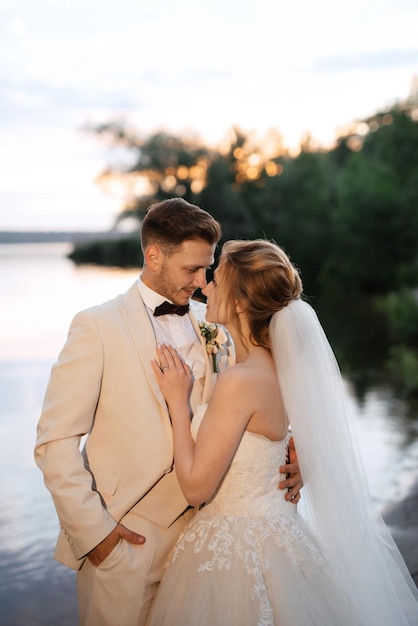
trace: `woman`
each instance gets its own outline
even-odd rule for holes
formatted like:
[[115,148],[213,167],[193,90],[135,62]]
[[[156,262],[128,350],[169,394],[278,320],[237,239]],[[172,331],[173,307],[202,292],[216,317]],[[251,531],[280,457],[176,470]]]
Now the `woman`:
[[[236,365],[220,374],[209,404],[196,412],[191,425],[188,398],[192,382],[189,369],[170,346],[162,346],[153,367],[172,417],[176,471],[186,498],[193,506],[205,503],[180,537],[162,582],[150,618],[150,626],[276,625],[285,626],[396,626],[418,624],[418,592],[388,531],[370,507],[370,496],[360,470],[349,416],[345,404],[341,377],[335,358],[312,308],[301,299],[302,287],[299,275],[284,252],[274,243],[260,240],[226,242],[214,280],[207,286],[207,320],[227,326],[236,346]],[[304,484],[307,523],[277,489],[277,468],[286,457],[289,423],[291,423]]]

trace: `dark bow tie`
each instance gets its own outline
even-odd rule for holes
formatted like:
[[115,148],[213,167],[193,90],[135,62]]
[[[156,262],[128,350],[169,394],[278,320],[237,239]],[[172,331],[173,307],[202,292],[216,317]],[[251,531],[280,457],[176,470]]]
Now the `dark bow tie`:
[[180,306],[178,305],[172,304],[166,301],[164,301],[161,305],[157,306],[154,311],[154,316],[159,316],[169,314],[174,314],[184,316],[189,310],[189,304]]

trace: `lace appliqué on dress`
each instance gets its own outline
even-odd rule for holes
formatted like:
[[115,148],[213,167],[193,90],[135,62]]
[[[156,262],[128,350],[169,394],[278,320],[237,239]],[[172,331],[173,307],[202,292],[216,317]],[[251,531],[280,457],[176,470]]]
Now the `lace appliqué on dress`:
[[262,554],[263,545],[267,538],[272,538],[277,546],[281,548],[296,567],[303,561],[303,556],[297,546],[298,542],[302,544],[309,550],[314,562],[320,566],[325,564],[325,558],[313,539],[291,520],[283,516],[275,520],[267,520],[263,518],[238,518],[232,515],[205,518],[203,509],[199,514],[200,518],[191,523],[180,537],[173,554],[172,560],[175,561],[178,556],[185,548],[187,543],[192,543],[194,553],[200,553],[206,548],[211,558],[201,563],[198,571],[212,571],[216,568],[221,570],[230,568],[232,555],[237,554],[242,560],[249,574],[253,572],[253,567],[247,564],[258,562],[264,569],[269,568],[269,564]]
[[[288,437],[280,441],[270,441],[266,437],[245,431],[234,458],[216,492],[205,506],[199,510],[194,518],[180,536],[172,555],[173,562],[189,551],[199,556],[197,564],[197,573],[227,571],[244,571],[252,580],[250,585],[252,599],[258,603],[258,615],[257,626],[273,626],[273,615],[266,583],[266,575],[272,568],[269,557],[273,552],[271,542],[276,545],[289,561],[289,567],[295,566],[306,578],[312,574],[312,567],[321,567],[326,563],[320,549],[308,528],[299,517],[295,506],[285,500],[284,493],[278,490],[278,468],[285,462],[288,443]],[[201,405],[193,418],[192,433],[195,437],[204,414],[205,406]]]
[[264,545],[267,539],[271,539],[286,555],[295,567],[300,568],[305,558],[300,549],[301,545],[305,547],[314,563],[318,566],[325,565],[325,559],[312,537],[307,533],[289,517],[283,516],[273,519],[250,517],[239,517],[232,515],[206,515],[203,508],[180,537],[172,557],[173,563],[190,543],[195,554],[206,553],[207,558],[199,563],[198,572],[220,570],[230,570],[234,555],[239,557],[247,574],[254,578],[252,596],[259,604],[259,617],[258,626],[272,626],[273,620],[265,579],[263,573],[271,568]]

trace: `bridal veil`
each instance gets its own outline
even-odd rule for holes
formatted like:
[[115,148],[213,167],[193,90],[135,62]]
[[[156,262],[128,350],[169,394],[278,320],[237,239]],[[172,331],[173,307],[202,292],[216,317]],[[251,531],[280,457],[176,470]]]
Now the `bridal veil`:
[[336,359],[315,313],[310,305],[299,299],[293,301],[273,316],[270,325],[271,344],[279,383],[295,442],[304,483],[303,496],[307,519],[313,531],[322,543],[328,560],[337,581],[341,582],[358,614],[356,624],[367,626],[418,626],[418,592],[402,558],[387,528],[373,506],[362,465],[352,417],[346,399],[344,385]]

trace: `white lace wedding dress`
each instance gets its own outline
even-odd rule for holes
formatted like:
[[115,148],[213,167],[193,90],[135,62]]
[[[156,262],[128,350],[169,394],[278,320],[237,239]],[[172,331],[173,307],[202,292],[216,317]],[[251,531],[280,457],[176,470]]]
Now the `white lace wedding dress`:
[[[353,626],[357,622],[343,591],[335,586],[332,575],[328,568],[325,555],[297,512],[297,507],[284,499],[284,493],[278,489],[279,466],[285,463],[288,439],[275,442],[256,434],[245,432],[228,472],[213,498],[199,511],[180,537],[173,553],[171,562],[160,586],[149,623],[152,626],[303,626]],[[201,406],[193,420],[191,431],[195,434],[201,421],[205,407]]]
[[[314,310],[303,300],[295,300],[273,315],[270,325],[270,335],[278,382],[294,437],[304,484],[302,495],[307,525],[292,504],[285,501],[283,492],[278,489],[279,467],[286,459],[287,441],[273,442],[261,436],[245,432],[226,476],[211,501],[199,511],[180,537],[156,598],[151,617],[152,626],[418,626],[418,591],[389,532],[374,508],[363,469],[353,422],[338,364]],[[205,410],[202,405],[192,420],[192,433],[196,434]]]

